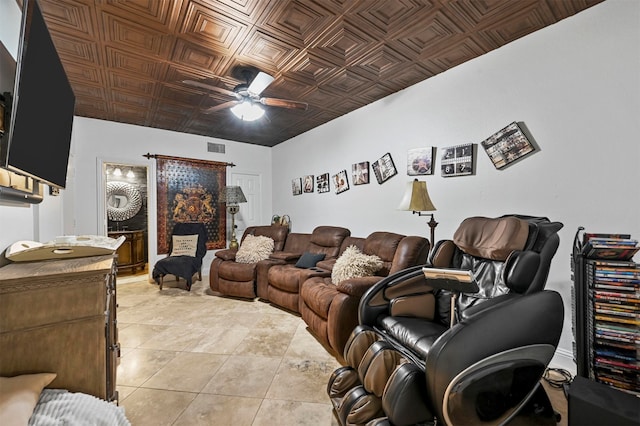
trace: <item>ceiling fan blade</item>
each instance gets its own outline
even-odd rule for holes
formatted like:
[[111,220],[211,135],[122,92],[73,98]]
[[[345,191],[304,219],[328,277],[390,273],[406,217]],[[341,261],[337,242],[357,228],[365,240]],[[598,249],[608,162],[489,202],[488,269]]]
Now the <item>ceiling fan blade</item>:
[[248,92],[253,95],[258,96],[273,82],[274,78],[270,75],[260,71],[252,81],[247,89]]
[[239,101],[230,101],[211,107],[204,110],[201,112],[206,114],[216,112],[223,109],[231,107],[239,103]]
[[213,91],[230,96],[235,96],[235,93],[233,91],[222,88],[204,83],[192,80],[183,80],[182,83],[195,87],[207,90]]
[[307,110],[308,104],[304,102],[274,98],[261,98],[260,103],[264,105],[269,106],[279,107],[293,109]]

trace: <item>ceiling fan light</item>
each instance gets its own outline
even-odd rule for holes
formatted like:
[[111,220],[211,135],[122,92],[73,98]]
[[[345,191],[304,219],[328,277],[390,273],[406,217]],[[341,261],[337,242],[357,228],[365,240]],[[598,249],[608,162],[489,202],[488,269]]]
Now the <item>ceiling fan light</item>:
[[230,109],[233,114],[238,118],[244,121],[254,121],[260,118],[264,115],[264,109],[257,105],[249,101],[245,101],[238,104]]

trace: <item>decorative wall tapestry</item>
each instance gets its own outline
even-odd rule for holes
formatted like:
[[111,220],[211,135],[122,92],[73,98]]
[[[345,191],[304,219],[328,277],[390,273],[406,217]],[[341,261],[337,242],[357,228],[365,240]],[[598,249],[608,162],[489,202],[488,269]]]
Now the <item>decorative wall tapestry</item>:
[[226,247],[226,212],[224,203],[219,202],[219,196],[224,190],[226,186],[226,167],[233,164],[220,162],[147,154],[148,158],[155,157],[157,161],[157,180],[158,254],[168,253],[172,229],[177,222],[203,222],[207,231],[207,249],[221,249]]

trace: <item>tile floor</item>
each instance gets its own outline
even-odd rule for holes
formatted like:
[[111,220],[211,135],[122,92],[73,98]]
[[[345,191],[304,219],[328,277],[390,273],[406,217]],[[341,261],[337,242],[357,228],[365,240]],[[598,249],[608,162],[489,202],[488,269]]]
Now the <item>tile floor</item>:
[[[118,277],[118,317],[119,339],[122,349],[117,375],[117,387],[122,405],[133,426],[188,425],[337,425],[325,389],[330,374],[340,365],[307,330],[301,318],[263,302],[218,297],[210,291],[207,279],[193,284],[191,292],[183,290],[184,284],[167,280],[162,291],[147,281],[146,276]],[[564,398],[551,391],[555,409],[563,414],[560,426],[567,424]]]
[[191,293],[176,287],[175,281],[167,280],[162,291],[142,277],[118,277],[117,287],[119,340],[122,350],[117,375],[117,388],[127,416],[134,426],[154,425],[336,425],[325,389],[329,376],[340,364],[311,336],[301,318],[260,301],[248,301],[215,296],[208,288],[208,282],[194,282]]

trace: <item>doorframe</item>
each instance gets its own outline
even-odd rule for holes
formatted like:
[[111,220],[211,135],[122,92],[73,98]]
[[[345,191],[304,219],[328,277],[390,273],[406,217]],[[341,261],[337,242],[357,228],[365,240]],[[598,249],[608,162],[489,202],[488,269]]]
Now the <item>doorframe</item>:
[[157,220],[154,208],[152,213],[152,206],[156,206],[155,172],[155,168],[150,166],[150,163],[144,160],[136,161],[129,159],[110,157],[99,157],[96,159],[97,179],[97,208],[98,212],[97,217],[97,234],[107,236],[108,234],[108,225],[106,203],[106,169],[105,165],[109,163],[114,163],[146,168],[147,202],[147,244],[146,248],[148,272],[151,277],[151,267],[157,260],[157,253],[151,254],[151,247],[157,247],[157,237],[155,232],[150,231],[157,228]]

